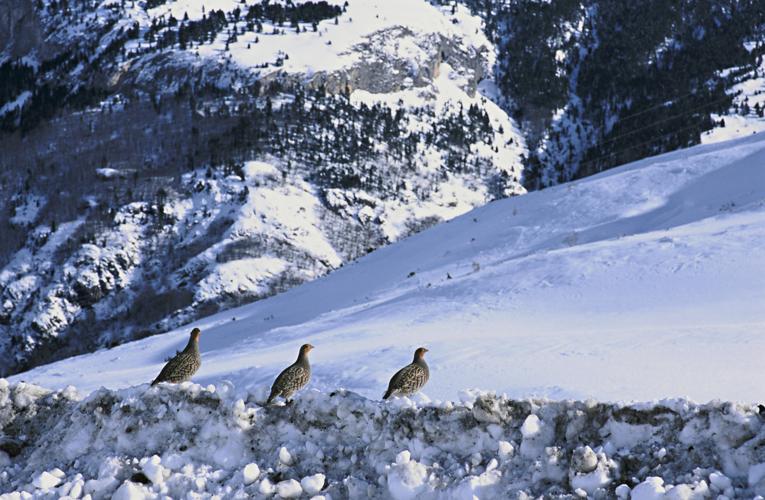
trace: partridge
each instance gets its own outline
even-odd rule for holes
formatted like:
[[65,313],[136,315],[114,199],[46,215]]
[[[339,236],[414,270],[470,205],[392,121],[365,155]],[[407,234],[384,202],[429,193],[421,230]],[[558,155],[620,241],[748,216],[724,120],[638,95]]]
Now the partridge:
[[301,346],[297,360],[278,375],[271,388],[270,394],[265,404],[270,404],[275,398],[280,396],[284,398],[288,404],[291,402],[290,397],[297,391],[303,388],[309,382],[311,375],[311,369],[308,358],[308,352],[315,348],[310,344],[305,344]]
[[389,383],[388,389],[383,396],[383,399],[387,399],[394,395],[399,396],[407,396],[418,392],[427,382],[429,378],[429,369],[424,359],[424,354],[429,350],[422,347],[415,350],[413,362],[394,374]]
[[191,333],[189,340],[185,348],[171,359],[167,363],[156,378],[152,381],[151,385],[153,386],[161,382],[180,383],[189,380],[199,368],[201,364],[201,358],[199,348],[199,339],[201,332],[198,328],[194,328]]

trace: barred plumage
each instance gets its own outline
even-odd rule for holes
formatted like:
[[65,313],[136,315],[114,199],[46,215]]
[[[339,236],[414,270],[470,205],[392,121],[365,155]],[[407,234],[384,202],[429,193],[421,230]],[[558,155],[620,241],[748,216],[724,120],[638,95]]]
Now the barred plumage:
[[407,396],[418,392],[427,382],[429,378],[429,369],[424,359],[424,354],[429,351],[421,346],[415,351],[413,362],[395,373],[391,379],[387,390],[383,396],[383,399],[387,399],[394,395],[399,396]]
[[276,397],[283,397],[289,404],[291,395],[301,389],[309,382],[311,375],[311,368],[308,359],[308,352],[314,348],[311,344],[304,344],[300,349],[299,355],[296,361],[279,374],[273,384],[268,398],[266,404],[270,404]]
[[189,380],[201,365],[201,356],[199,350],[199,337],[201,332],[198,328],[194,328],[190,334],[190,338],[184,350],[179,353],[167,362],[159,374],[151,384],[153,386],[161,382],[178,383]]

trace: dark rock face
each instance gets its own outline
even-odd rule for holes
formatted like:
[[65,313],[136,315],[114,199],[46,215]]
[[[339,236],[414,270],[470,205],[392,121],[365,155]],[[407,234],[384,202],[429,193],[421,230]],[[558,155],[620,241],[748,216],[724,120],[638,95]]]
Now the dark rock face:
[[34,8],[33,0],[0,0],[0,52],[7,51],[11,57],[23,57],[35,49],[40,50],[43,44],[43,35],[37,14]]

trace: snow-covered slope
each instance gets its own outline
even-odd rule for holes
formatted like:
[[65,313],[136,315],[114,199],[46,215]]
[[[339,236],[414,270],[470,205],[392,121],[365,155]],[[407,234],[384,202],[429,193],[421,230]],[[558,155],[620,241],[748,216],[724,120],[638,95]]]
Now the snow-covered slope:
[[[369,255],[321,279],[263,301],[201,320],[203,365],[195,380],[204,383],[229,380],[242,389],[263,390],[281,367],[295,358],[299,344],[308,341],[315,345],[313,388],[330,391],[341,387],[379,398],[392,371],[408,362],[416,345],[427,345],[432,378],[424,392],[432,398],[453,399],[462,390],[473,387],[504,392],[512,396],[593,397],[610,400],[649,399],[684,395],[696,399],[757,400],[764,380],[757,369],[765,344],[765,138],[755,136],[741,140],[692,148],[635,163],[567,185],[496,202]],[[184,344],[189,331],[185,329],[38,368],[12,378],[56,388],[71,384],[86,392],[100,387],[119,388],[150,381],[166,357]]]

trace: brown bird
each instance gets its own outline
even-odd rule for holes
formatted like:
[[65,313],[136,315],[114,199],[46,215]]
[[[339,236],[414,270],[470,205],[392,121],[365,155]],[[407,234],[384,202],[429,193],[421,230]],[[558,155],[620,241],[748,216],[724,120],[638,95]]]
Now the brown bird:
[[392,395],[401,396],[406,396],[411,395],[419,391],[427,382],[429,378],[429,369],[424,359],[424,356],[428,349],[421,347],[415,350],[413,362],[406,366],[394,374],[389,383],[388,389],[383,396],[383,399],[389,399]]
[[199,368],[201,364],[201,358],[199,350],[199,339],[201,332],[198,328],[194,328],[191,332],[189,341],[184,349],[167,362],[157,377],[152,381],[151,385],[153,386],[161,382],[180,383],[189,380]]
[[270,394],[265,404],[270,404],[275,398],[280,396],[284,398],[288,405],[292,402],[289,398],[297,391],[303,388],[309,382],[311,374],[311,368],[308,359],[308,353],[315,347],[310,344],[305,344],[301,346],[297,360],[278,375],[271,388]]

